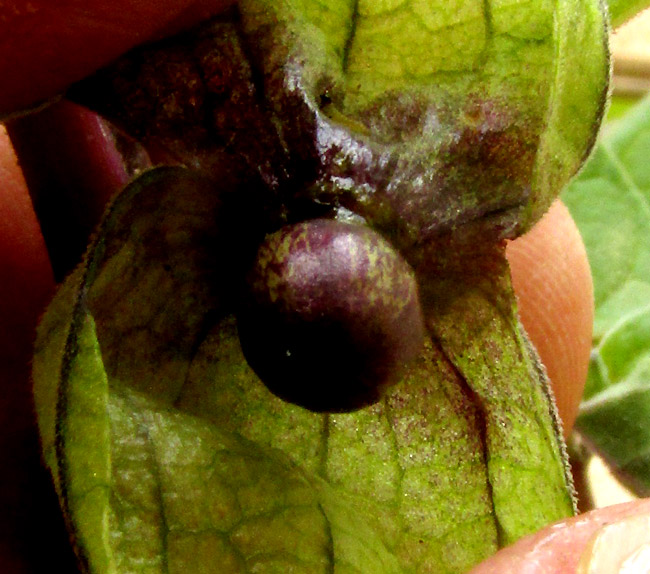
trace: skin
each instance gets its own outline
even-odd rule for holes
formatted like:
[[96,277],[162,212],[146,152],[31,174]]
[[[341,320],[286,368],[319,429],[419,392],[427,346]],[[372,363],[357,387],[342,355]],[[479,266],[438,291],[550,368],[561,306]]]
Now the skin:
[[512,280],[518,299],[519,314],[523,324],[539,353],[553,384],[557,406],[564,425],[565,435],[569,435],[575,420],[587,373],[592,334],[593,316],[593,290],[590,271],[584,245],[567,208],[557,200],[545,216],[529,233],[508,245],[507,256],[511,266]]
[[[45,566],[27,544],[31,541],[46,551],[52,550],[54,563],[63,566],[70,563],[71,556],[65,557],[65,538],[62,534],[62,524],[49,480],[39,463],[39,448],[33,413],[29,381],[30,359],[35,327],[37,320],[54,291],[54,281],[45,245],[28,193],[5,132],[0,125],[0,216],[3,222],[0,226],[0,359],[0,383],[2,390],[0,401],[0,455],[3,471],[0,475],[0,571],[19,574],[36,571],[39,566]],[[48,532],[53,533],[53,540],[48,536]]]
[[4,56],[0,62],[0,77],[5,79],[0,97],[0,118],[21,109],[35,106],[57,94],[71,83],[81,79],[134,46],[157,37],[163,37],[191,26],[232,4],[232,0],[117,0],[111,1],[59,0],[52,2],[45,0],[9,0],[0,6],[0,52]]
[[[65,570],[70,558],[62,548],[68,546],[52,532],[60,531],[60,521],[51,498],[35,499],[35,493],[49,490],[40,469],[29,389],[29,364],[36,323],[55,287],[46,250],[24,181],[5,131],[0,127],[0,290],[0,383],[4,389],[0,406],[0,456],[5,470],[0,477],[0,571],[20,574],[42,570],[32,549],[47,546],[52,552],[44,551],[48,568]],[[0,8],[0,77],[5,79],[0,95],[0,115],[14,114],[56,96],[59,91],[138,43],[182,29],[222,9],[230,0],[114,0],[109,3],[98,0],[66,0],[54,3],[49,0],[11,0]],[[582,242],[566,208],[557,202],[543,220],[527,235],[509,245],[508,252],[522,320],[550,375],[567,432],[572,426],[585,379],[593,314],[593,297],[591,279]],[[623,506],[599,510],[548,528],[500,552],[474,570],[472,574],[547,574],[574,574],[578,557],[593,533],[606,522],[639,512],[650,513],[650,501],[639,501]]]

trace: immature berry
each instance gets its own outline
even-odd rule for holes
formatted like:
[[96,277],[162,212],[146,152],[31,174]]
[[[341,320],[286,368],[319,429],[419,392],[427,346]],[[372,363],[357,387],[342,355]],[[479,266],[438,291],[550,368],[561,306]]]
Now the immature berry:
[[317,219],[285,227],[268,237],[259,249],[256,260],[248,276],[248,289],[238,313],[239,332],[243,351],[250,365],[271,391],[286,400],[316,411],[348,411],[376,402],[388,386],[398,381],[404,365],[418,354],[423,343],[424,329],[416,281],[412,269],[389,243],[367,226]]

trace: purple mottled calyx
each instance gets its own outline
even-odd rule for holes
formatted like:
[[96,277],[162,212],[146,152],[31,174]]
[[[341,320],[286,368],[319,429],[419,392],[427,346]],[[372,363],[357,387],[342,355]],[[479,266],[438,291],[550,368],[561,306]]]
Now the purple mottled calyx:
[[417,356],[423,345],[424,329],[416,281],[412,269],[392,246],[378,234],[365,226],[323,219],[318,219],[284,227],[266,238],[247,277],[247,290],[238,312],[238,325],[242,347],[248,362],[271,391],[286,400],[316,411],[342,412],[357,409],[379,400],[385,389],[399,380],[405,364]]

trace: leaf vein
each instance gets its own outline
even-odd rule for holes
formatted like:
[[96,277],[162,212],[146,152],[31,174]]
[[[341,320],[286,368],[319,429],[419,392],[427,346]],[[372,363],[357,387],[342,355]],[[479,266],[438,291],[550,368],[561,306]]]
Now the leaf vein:
[[640,203],[646,217],[650,220],[650,204],[642,189],[638,185],[621,159],[606,139],[601,142],[601,148],[610,162],[612,166],[623,182],[627,186],[629,191]]

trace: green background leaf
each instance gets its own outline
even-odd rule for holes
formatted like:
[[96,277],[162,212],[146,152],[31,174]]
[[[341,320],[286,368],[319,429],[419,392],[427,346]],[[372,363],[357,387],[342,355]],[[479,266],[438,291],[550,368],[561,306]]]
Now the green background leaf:
[[642,495],[650,493],[650,348],[650,165],[650,97],[641,102],[626,115],[608,128],[580,176],[568,187],[563,197],[578,225],[586,245],[594,280],[596,311],[592,357],[584,399],[576,427],[603,455],[623,477],[626,483]]

